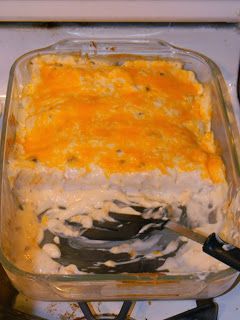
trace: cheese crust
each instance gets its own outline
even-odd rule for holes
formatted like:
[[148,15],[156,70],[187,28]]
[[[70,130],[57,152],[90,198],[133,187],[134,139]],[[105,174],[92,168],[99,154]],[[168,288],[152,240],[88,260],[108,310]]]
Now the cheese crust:
[[18,158],[18,165],[31,166],[38,162],[46,166],[63,170],[69,167],[90,171],[91,164],[100,167],[108,176],[114,173],[126,173],[143,172],[159,169],[165,175],[169,169],[176,169],[182,172],[198,170],[204,178],[209,178],[214,182],[224,182],[224,167],[211,130],[211,101],[208,88],[197,81],[193,72],[183,69],[180,62],[169,60],[124,60],[120,63],[111,63],[105,59],[73,58],[64,58],[53,56],[44,56],[34,59],[32,67],[33,78],[30,84],[24,88],[23,99],[26,103],[19,118],[21,119],[17,133],[15,158]]

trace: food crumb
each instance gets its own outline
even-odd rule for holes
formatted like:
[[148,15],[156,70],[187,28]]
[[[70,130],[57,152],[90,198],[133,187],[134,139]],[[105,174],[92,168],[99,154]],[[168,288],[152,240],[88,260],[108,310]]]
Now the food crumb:
[[113,260],[109,260],[105,262],[104,261],[104,265],[108,267],[115,267],[116,266],[116,262],[112,261]]
[[59,248],[54,244],[50,243],[46,243],[48,244],[45,244],[42,248],[50,257],[54,259],[54,258],[56,259],[61,257],[61,252]]
[[60,244],[60,240],[58,236],[55,236],[53,240],[56,244]]
[[65,312],[62,316],[61,314],[59,319],[62,320],[70,320],[73,319],[71,320],[81,319],[78,317],[79,318],[75,318],[75,312]]

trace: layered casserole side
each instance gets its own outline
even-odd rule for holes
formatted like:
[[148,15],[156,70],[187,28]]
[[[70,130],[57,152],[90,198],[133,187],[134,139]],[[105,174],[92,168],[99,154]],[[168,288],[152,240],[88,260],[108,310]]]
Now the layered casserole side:
[[[87,271],[69,262],[61,263],[61,238],[78,239],[82,237],[77,229],[72,227],[74,222],[80,224],[85,228],[90,228],[94,220],[109,219],[109,211],[138,214],[134,207],[139,206],[146,208],[151,215],[157,207],[159,213],[170,205],[175,219],[203,232],[217,231],[221,225],[223,212],[227,199],[227,184],[225,178],[225,168],[211,128],[211,98],[208,87],[197,81],[193,72],[184,69],[181,63],[177,61],[160,59],[146,60],[140,57],[128,56],[117,56],[109,59],[102,57],[94,58],[75,56],[46,55],[34,58],[29,66],[32,78],[29,84],[23,88],[22,101],[17,117],[16,139],[8,166],[8,173],[11,185],[20,205],[12,222],[13,234],[5,249],[9,259],[25,270],[43,273],[79,273]],[[149,240],[141,243],[132,241],[123,244],[113,245],[109,250],[116,255],[122,252],[129,253],[129,263],[138,259],[153,259],[157,257],[165,257],[169,252],[173,252],[158,269],[176,273],[203,271],[214,271],[225,268],[223,264],[202,253],[200,245],[179,237],[173,239],[163,246],[160,240],[161,236],[154,234]],[[117,269],[117,263],[113,260],[102,262],[110,273]],[[49,231],[54,237],[50,242],[43,239]]]

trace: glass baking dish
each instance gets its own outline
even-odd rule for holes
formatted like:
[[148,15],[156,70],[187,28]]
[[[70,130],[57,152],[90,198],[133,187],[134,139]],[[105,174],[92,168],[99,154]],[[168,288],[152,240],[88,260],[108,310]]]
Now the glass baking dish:
[[6,257],[3,247],[11,232],[11,215],[16,211],[16,203],[8,182],[7,171],[8,154],[14,141],[16,125],[16,113],[21,104],[21,94],[23,87],[30,81],[29,64],[32,58],[41,55],[51,54],[58,55],[73,55],[86,54],[90,56],[102,55],[111,57],[115,55],[136,55],[146,58],[159,57],[181,61],[185,69],[193,71],[201,83],[207,84],[210,88],[213,107],[212,126],[216,138],[220,145],[227,172],[227,179],[230,186],[229,199],[231,209],[227,215],[225,227],[222,232],[222,237],[238,246],[239,242],[239,228],[238,217],[239,199],[238,195],[240,170],[238,152],[240,146],[238,130],[225,83],[220,71],[216,65],[206,57],[198,53],[189,50],[181,49],[159,40],[127,40],[121,39],[109,40],[103,39],[95,41],[76,39],[68,39],[45,48],[33,51],[22,56],[12,66],[9,79],[2,132],[1,153],[1,233],[0,260],[15,287],[29,297],[42,300],[61,301],[86,300],[91,301],[98,300],[119,300],[174,299],[207,298],[214,297],[223,293],[231,287],[237,277],[238,273],[230,268],[217,272],[205,272],[189,274],[167,274],[158,272],[152,273],[126,274],[107,274],[69,275],[35,274],[21,270],[11,261]]

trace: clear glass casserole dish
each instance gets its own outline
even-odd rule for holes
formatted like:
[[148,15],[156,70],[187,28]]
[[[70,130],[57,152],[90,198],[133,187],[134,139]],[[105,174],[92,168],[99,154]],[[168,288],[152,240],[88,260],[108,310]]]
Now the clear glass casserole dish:
[[0,259],[3,265],[15,287],[26,295],[36,299],[45,300],[86,300],[90,301],[97,300],[117,300],[173,299],[208,298],[217,296],[230,288],[239,274],[230,268],[217,272],[169,274],[158,272],[154,273],[124,274],[104,274],[72,275],[37,274],[24,271],[20,269],[11,261],[7,258],[2,245],[7,242],[11,231],[11,216],[16,210],[16,201],[9,185],[7,173],[7,165],[9,153],[14,142],[17,123],[15,115],[21,104],[21,95],[23,87],[30,81],[28,64],[33,57],[49,54],[67,56],[82,53],[90,56],[102,55],[106,56],[121,55],[137,55],[143,57],[158,57],[182,61],[184,69],[193,71],[200,82],[207,84],[210,88],[213,107],[212,128],[216,138],[220,145],[226,167],[228,184],[231,186],[228,199],[231,204],[226,220],[226,226],[222,233],[223,237],[229,242],[238,245],[239,241],[238,234],[239,227],[238,220],[238,212],[239,202],[238,198],[239,180],[239,159],[237,153],[240,145],[238,132],[226,86],[220,71],[214,63],[206,57],[194,52],[174,47],[165,42],[156,40],[99,40],[95,42],[89,40],[69,39],[55,44],[49,47],[25,54],[16,61],[11,69],[7,94],[2,132],[1,155],[1,241]]

